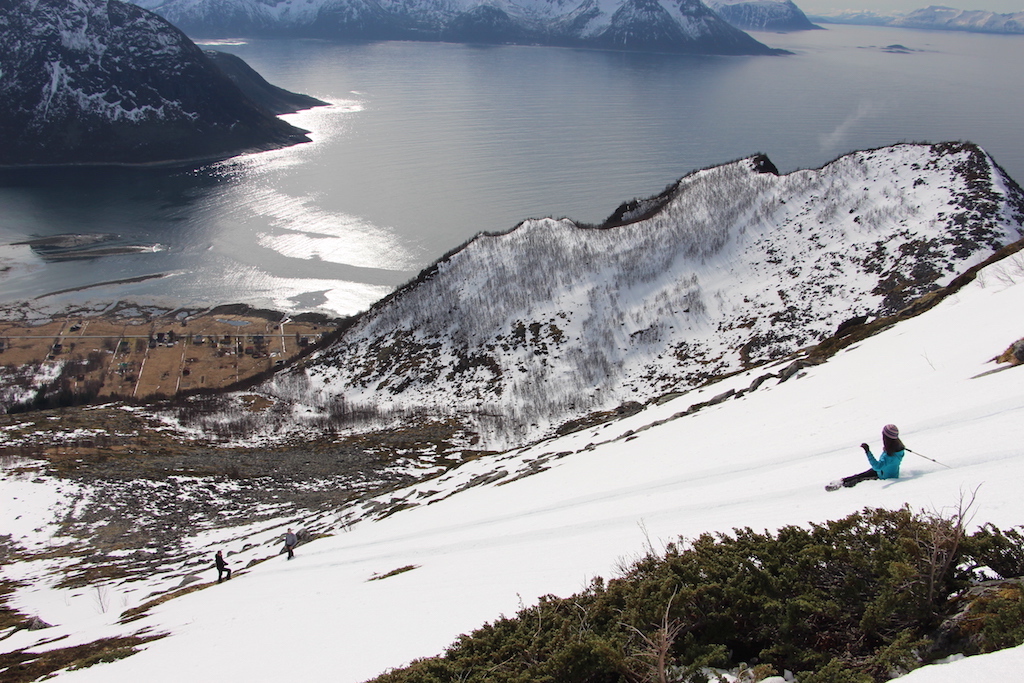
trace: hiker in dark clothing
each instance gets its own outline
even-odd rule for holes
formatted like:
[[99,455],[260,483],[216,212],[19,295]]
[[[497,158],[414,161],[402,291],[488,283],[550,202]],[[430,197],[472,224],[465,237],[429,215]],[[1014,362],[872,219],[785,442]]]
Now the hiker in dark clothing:
[[287,551],[288,555],[287,559],[292,560],[294,557],[293,549],[297,544],[297,538],[290,527],[284,536],[285,548]]
[[215,564],[218,574],[218,583],[221,583],[224,578],[225,573],[226,575],[226,579],[231,579],[231,570],[224,559],[221,551],[217,551],[215,555]]
[[[882,429],[883,452],[876,460],[867,443],[861,444],[872,468],[862,473],[843,478],[840,486],[851,487],[863,481],[875,479],[894,479],[899,477],[899,470],[906,449],[899,437],[899,430],[894,424],[888,424]],[[828,488],[833,488],[834,483]]]

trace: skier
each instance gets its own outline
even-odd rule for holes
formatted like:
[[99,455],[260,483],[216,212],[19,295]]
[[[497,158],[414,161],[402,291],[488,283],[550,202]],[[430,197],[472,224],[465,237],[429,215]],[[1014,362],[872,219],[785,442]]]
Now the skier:
[[826,486],[826,490],[832,491],[842,487],[851,487],[863,481],[875,479],[894,479],[899,477],[899,468],[906,449],[899,437],[899,430],[894,424],[888,424],[882,429],[883,452],[876,460],[867,443],[861,444],[872,468],[867,471],[832,482]]
[[222,552],[218,550],[215,555],[215,564],[218,574],[218,583],[221,583],[224,578],[225,573],[226,575],[226,579],[231,579],[231,571],[223,557]]
[[293,550],[297,543],[297,538],[290,527],[284,536],[285,548],[287,551],[288,555],[287,559],[290,560],[294,558]]

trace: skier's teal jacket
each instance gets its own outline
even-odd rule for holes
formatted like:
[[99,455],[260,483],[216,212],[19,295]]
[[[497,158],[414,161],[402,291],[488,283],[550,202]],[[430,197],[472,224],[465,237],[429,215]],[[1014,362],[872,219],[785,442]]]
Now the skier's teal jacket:
[[879,479],[891,479],[898,478],[901,462],[905,454],[905,450],[900,450],[893,453],[889,453],[884,451],[880,457],[876,459],[868,448],[864,450],[872,468],[878,475]]

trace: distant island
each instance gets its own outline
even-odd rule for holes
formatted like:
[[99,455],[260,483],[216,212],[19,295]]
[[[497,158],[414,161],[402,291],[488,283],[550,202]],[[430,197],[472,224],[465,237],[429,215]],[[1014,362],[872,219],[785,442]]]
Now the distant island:
[[948,30],[987,33],[1008,34],[1024,34],[1024,12],[1008,13],[999,13],[981,10],[964,10],[941,6],[930,6],[907,13],[863,11],[846,11],[836,14],[811,16],[811,20],[821,23],[865,25],[938,30]]
[[188,160],[223,158],[245,152],[272,149],[309,141],[306,132],[283,121],[275,115],[327,103],[271,86],[237,57],[204,52],[176,27],[154,13],[118,0],[80,0],[74,4],[58,0],[12,0],[13,9],[0,15],[0,168],[39,165],[125,165],[169,163]]

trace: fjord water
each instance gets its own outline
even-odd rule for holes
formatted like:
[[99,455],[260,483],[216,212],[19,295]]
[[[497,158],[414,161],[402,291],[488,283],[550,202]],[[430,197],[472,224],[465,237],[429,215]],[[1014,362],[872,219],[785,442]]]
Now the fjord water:
[[[432,261],[480,231],[506,231],[527,217],[554,216],[599,223],[623,201],[656,193],[688,171],[764,151],[783,172],[820,165],[847,151],[907,141],[971,140],[981,145],[1018,180],[1024,180],[1024,139],[1018,117],[1024,106],[1024,37],[828,25],[828,30],[754,37],[794,54],[776,57],[693,57],[509,46],[495,47],[403,42],[344,44],[310,40],[239,40],[209,46],[240,55],[272,83],[330,101],[333,105],[289,116],[288,120],[312,132],[313,143],[221,162],[177,168],[35,170],[0,177],[0,305],[25,299],[50,309],[124,301],[193,307],[240,302],[287,311],[320,310],[344,315],[363,309]],[[106,235],[106,242],[52,251],[20,242],[61,234]]]

